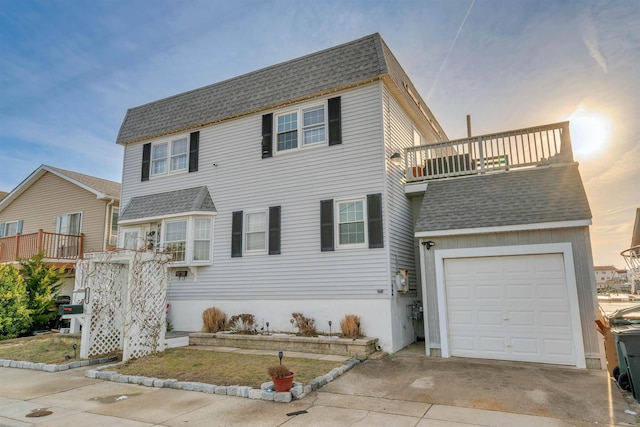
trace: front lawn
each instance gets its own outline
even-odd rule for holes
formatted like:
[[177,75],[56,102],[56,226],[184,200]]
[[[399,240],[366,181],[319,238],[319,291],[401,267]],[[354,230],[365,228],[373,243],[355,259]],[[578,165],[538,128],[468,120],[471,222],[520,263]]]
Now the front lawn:
[[[5,342],[0,341],[0,359],[26,361],[37,363],[58,364],[67,363],[75,360],[79,360],[80,352],[80,338],[75,336],[63,337],[58,336],[54,338],[50,336],[44,335],[39,337],[16,339]],[[74,360],[74,344],[76,345]]]
[[[185,381],[199,382],[223,386],[238,385],[259,388],[262,383],[271,380],[267,373],[268,367],[279,364],[279,360],[277,356],[246,354],[191,349],[186,347],[180,347],[167,350],[160,353],[129,361],[123,366],[112,367],[117,372],[124,375],[133,375]],[[282,363],[295,373],[294,381],[305,383],[342,365],[340,362],[321,361],[313,359],[292,358],[286,357],[286,353]]]

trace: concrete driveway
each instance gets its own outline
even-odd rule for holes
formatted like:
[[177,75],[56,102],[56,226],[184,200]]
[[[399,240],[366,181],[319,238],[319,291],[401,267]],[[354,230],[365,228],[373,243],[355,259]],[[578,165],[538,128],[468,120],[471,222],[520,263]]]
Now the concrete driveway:
[[129,384],[115,383],[85,378],[81,369],[53,373],[0,367],[0,426],[224,426],[417,426],[421,427],[518,426],[637,426],[637,416],[624,411],[637,411],[640,406],[608,379],[606,372],[581,370],[545,365],[457,359],[424,358],[422,346],[414,346],[389,357],[367,361],[303,399],[286,404],[168,389],[150,388]]

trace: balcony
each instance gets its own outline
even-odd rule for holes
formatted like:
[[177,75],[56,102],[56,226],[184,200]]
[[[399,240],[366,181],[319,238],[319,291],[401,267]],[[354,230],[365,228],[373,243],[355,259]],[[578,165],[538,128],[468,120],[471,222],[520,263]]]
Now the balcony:
[[559,123],[492,134],[470,137],[462,139],[426,144],[405,149],[405,174],[407,184],[442,178],[481,174],[547,165],[554,163],[566,163],[573,162],[569,125],[569,121]]
[[44,252],[44,260],[53,262],[58,261],[75,261],[82,258],[83,250],[83,235],[73,235],[53,233],[40,230],[36,233],[22,234],[0,238],[0,262],[12,262],[18,259],[24,259],[29,258],[40,252]]

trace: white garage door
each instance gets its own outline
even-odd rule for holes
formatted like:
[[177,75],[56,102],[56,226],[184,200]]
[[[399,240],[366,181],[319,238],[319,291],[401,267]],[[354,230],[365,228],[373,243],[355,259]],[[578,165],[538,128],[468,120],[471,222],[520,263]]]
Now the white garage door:
[[454,356],[576,365],[575,345],[573,338],[567,286],[562,254],[542,254],[536,255],[502,256],[444,259],[444,268],[450,353]]

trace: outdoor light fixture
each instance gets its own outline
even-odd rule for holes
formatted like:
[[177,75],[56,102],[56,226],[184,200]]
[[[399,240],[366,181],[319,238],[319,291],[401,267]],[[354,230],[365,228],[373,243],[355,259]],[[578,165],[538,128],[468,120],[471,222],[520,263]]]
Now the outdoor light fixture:
[[400,153],[396,152],[394,152],[390,157],[391,162],[396,165],[400,165],[402,162],[402,158]]
[[435,242],[429,240],[421,243],[427,248],[425,249],[430,250],[431,247],[435,246]]

